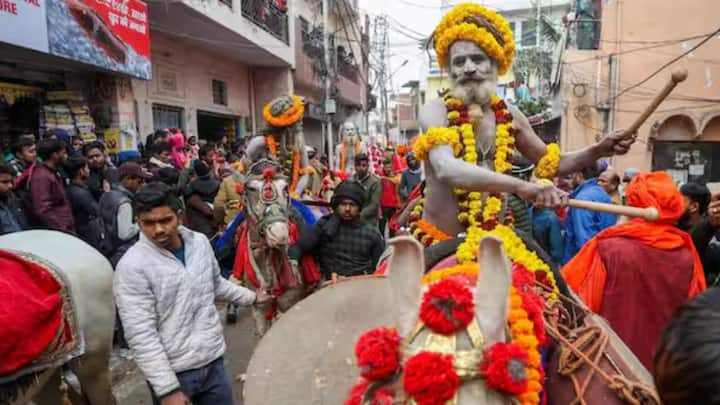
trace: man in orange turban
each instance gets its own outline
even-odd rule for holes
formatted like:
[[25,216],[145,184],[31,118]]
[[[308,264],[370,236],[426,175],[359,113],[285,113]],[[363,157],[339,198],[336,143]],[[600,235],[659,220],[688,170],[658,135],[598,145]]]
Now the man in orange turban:
[[628,205],[641,208],[655,207],[660,215],[654,223],[638,218],[609,228],[601,232],[588,242],[574,258],[563,268],[562,273],[567,283],[593,311],[605,318],[648,370],[652,370],[652,358],[663,330],[679,306],[695,295],[705,290],[706,284],[701,262],[690,236],[672,225],[682,216],[685,209],[683,198],[669,175],[663,171],[637,175],[625,190]]

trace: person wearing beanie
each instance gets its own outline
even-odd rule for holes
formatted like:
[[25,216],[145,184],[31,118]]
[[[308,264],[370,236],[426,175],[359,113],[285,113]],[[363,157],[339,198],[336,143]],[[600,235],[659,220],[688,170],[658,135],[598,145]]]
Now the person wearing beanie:
[[363,152],[355,156],[355,173],[352,178],[361,184],[364,189],[364,197],[365,204],[361,206],[360,217],[373,226],[378,227],[380,212],[380,201],[382,193],[381,181],[379,177],[370,171],[370,163],[368,155]]
[[316,257],[322,274],[325,279],[331,279],[333,273],[345,277],[364,275],[373,273],[385,247],[384,241],[376,225],[371,225],[361,219],[360,209],[365,201],[365,191],[362,185],[357,181],[349,180],[341,183],[336,187],[331,201],[332,213],[320,219],[315,227],[303,233],[297,243],[290,248],[289,253],[290,259],[298,261],[304,254],[311,254]]

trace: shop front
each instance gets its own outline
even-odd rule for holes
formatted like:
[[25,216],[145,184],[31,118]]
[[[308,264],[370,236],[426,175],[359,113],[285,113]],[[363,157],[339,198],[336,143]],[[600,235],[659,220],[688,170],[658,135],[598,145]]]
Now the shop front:
[[119,132],[136,130],[135,110],[128,76],[146,80],[150,78],[149,33],[146,4],[139,0],[128,0],[120,7],[111,8],[104,0],[81,0],[72,2],[49,0],[40,2],[14,1],[13,13],[0,13],[0,146],[4,149],[22,134],[31,134],[40,138],[51,134],[68,137],[79,136],[88,141],[109,134],[111,148],[120,147]]

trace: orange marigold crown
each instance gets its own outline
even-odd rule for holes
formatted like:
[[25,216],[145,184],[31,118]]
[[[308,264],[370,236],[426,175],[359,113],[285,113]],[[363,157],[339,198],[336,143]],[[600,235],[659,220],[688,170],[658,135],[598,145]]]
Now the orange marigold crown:
[[515,50],[514,36],[509,24],[503,16],[478,4],[467,3],[456,6],[444,16],[438,25],[433,35],[434,46],[440,67],[444,69],[446,65],[449,50],[453,43],[460,40],[464,40],[473,42],[482,48],[498,65],[498,74],[506,74],[512,64]]

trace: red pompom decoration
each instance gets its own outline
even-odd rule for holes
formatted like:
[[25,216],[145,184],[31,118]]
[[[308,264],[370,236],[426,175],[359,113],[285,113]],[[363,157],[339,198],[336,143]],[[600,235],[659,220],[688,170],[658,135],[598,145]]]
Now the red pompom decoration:
[[268,181],[269,181],[275,178],[276,174],[276,172],[274,168],[270,167],[263,170],[263,178]]
[[238,182],[235,186],[235,190],[238,195],[243,195],[244,193],[244,183]]
[[[348,398],[344,403],[344,405],[362,405],[363,396],[371,384],[363,379],[354,385],[352,388]],[[394,397],[390,389],[385,388],[375,390],[372,394],[371,405],[393,405]]]
[[496,343],[488,349],[484,351],[484,358],[480,365],[480,374],[485,376],[487,386],[494,390],[514,395],[520,395],[526,391],[528,382],[526,373],[527,361],[527,352],[519,345],[512,343]]
[[362,376],[371,381],[384,379],[391,376],[398,370],[400,363],[400,347],[401,339],[396,330],[388,328],[376,328],[361,335],[356,344],[355,353]]
[[453,356],[449,355],[423,351],[409,359],[406,363],[404,368],[403,385],[405,392],[414,399],[417,405],[443,405],[455,395],[461,381],[453,367]]
[[474,308],[473,297],[471,291],[458,281],[451,279],[444,279],[432,285],[424,295],[420,310],[420,318],[424,324],[428,326],[433,332],[445,335],[450,335],[467,326],[473,318],[474,314]]

